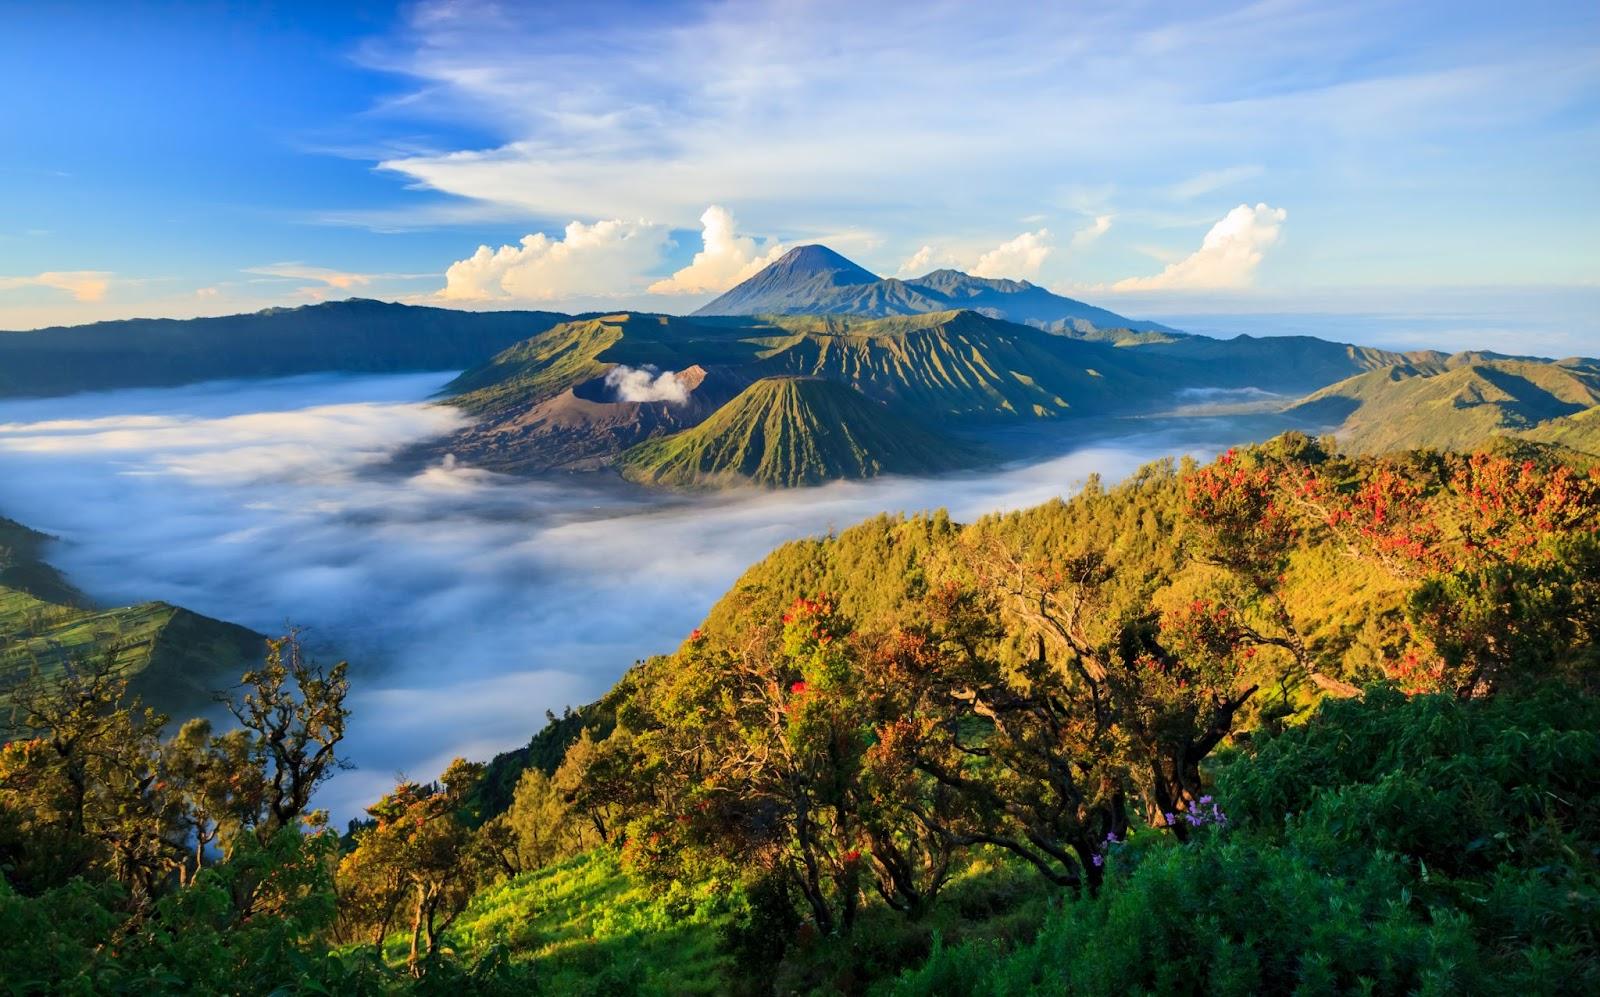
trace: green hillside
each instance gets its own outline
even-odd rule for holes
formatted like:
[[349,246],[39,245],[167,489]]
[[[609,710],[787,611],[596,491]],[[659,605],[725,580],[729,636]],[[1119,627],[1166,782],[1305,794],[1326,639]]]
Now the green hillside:
[[1523,438],[1536,442],[1556,445],[1592,457],[1600,457],[1600,406],[1594,406],[1573,414],[1549,420],[1519,434]]
[[[290,792],[330,774],[350,703],[343,670],[281,669],[252,687],[274,705],[238,733],[144,731],[103,699],[64,689],[41,735],[0,752],[1,962],[19,992],[190,993],[671,994],[1590,993],[1600,990],[1600,696],[1596,696],[1600,479],[1559,463],[1431,451],[1351,459],[1297,433],[1201,465],[1162,460],[1111,489],[1092,479],[1077,496],[960,525],[944,514],[889,516],[781,547],[749,570],[676,649],[638,663],[608,695],[489,767],[455,758],[434,781],[399,780],[346,834],[303,819],[314,800]],[[188,848],[192,828],[215,833],[211,850]],[[296,746],[326,745],[315,768]]]
[[969,448],[946,441],[846,385],[816,378],[774,377],[757,381],[695,428],[631,448],[618,463],[625,477],[644,483],[682,487],[744,482],[783,487],[814,484],[837,478],[862,478],[891,473],[932,473],[975,458]]
[[473,414],[491,416],[542,402],[573,386],[604,374],[612,365],[651,366],[675,370],[696,364],[707,365],[749,362],[755,358],[756,347],[742,341],[760,327],[751,323],[690,320],[664,315],[622,313],[562,322],[497,354],[484,363],[467,370],[446,387],[451,403]]
[[1600,404],[1600,364],[1586,360],[1553,362],[1507,359],[1484,359],[1480,354],[1391,367],[1362,374],[1320,390],[1289,408],[1290,414],[1325,425],[1337,425],[1341,442],[1355,452],[1378,452],[1409,448],[1470,449],[1498,435],[1517,436],[1591,453],[1596,443],[1596,420],[1585,412]]
[[1080,342],[968,311],[947,311],[921,315],[875,319],[803,316],[771,318],[771,323],[785,334],[764,340],[765,349],[758,368],[764,373],[813,376],[850,384],[869,397],[898,404],[923,419],[951,422],[1041,418],[1124,410],[1164,388],[1159,382],[1169,366],[1156,357],[1154,364],[1143,363],[1139,354],[1104,345]]
[[131,688],[160,709],[179,711],[200,709],[211,703],[211,691],[236,677],[241,670],[260,659],[264,638],[248,629],[200,615],[162,601],[108,609],[97,609],[40,556],[47,538],[8,519],[0,518],[0,702],[10,687],[36,669],[56,674],[73,661],[109,655],[132,678]]
[[623,869],[614,850],[598,849],[505,882],[478,895],[452,928],[453,943],[468,950],[500,946],[520,960],[537,960],[545,993],[628,993],[721,994],[733,962],[723,943],[726,930],[735,923],[739,897],[705,884],[668,899]]
[[[833,456],[810,463],[814,471],[851,477],[935,466],[949,468],[973,457],[972,451],[940,446],[938,462],[920,456],[930,424],[982,424],[1128,411],[1170,391],[1178,365],[1166,358],[1068,338],[967,310],[875,319],[852,316],[770,316],[755,318],[686,318],[621,313],[562,323],[465,372],[449,386],[450,402],[478,417],[473,425],[431,447],[481,466],[510,471],[597,466],[616,460],[629,447],[696,426],[749,385],[764,378],[812,378],[847,386],[881,407],[868,410],[882,424],[885,405],[901,414],[892,431],[872,433],[858,424],[841,430],[849,441]],[[646,406],[619,396],[605,377],[617,365],[680,373],[686,397]],[[648,451],[651,464],[671,453],[676,471],[643,471],[636,456],[627,461],[629,475],[653,483],[682,482],[685,474],[702,482],[709,468],[678,466],[684,445],[705,446],[706,438],[696,435]],[[769,483],[818,480],[795,463],[790,470],[753,475]],[[721,442],[714,462],[746,459],[745,445]],[[857,445],[867,449],[845,457]]]

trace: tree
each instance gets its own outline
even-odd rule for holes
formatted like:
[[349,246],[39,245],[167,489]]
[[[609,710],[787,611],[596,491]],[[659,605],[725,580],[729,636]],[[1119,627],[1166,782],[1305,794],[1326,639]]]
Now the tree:
[[543,867],[577,852],[587,844],[583,821],[574,814],[551,778],[537,768],[531,768],[524,771],[517,784],[509,810],[493,821],[503,823],[510,839],[501,847],[515,857],[515,861],[506,863],[510,872]]
[[1445,691],[1461,697],[1481,697],[1504,687],[1590,666],[1595,635],[1600,629],[1600,590],[1595,581],[1600,559],[1600,470],[1583,475],[1563,463],[1551,467],[1482,452],[1465,457],[1440,455],[1418,467],[1414,458],[1388,458],[1351,469],[1342,483],[1323,475],[1307,479],[1301,499],[1317,520],[1355,556],[1375,562],[1413,586],[1405,605],[1413,646],[1389,664],[1389,675],[1412,692]]
[[402,782],[368,810],[377,823],[357,833],[356,846],[340,863],[339,878],[347,916],[356,921],[364,919],[379,950],[403,903],[410,910],[410,941],[407,964],[414,976],[422,977],[437,951],[439,937],[459,915],[494,864],[484,845],[484,831],[474,832],[462,818],[462,809],[477,781],[483,776],[484,766],[457,758],[433,785]]
[[179,820],[192,845],[192,854],[180,873],[187,882],[205,866],[208,850],[218,848],[224,861],[232,855],[240,833],[255,824],[263,808],[267,785],[258,747],[246,730],[235,729],[216,736],[208,720],[197,718],[187,721],[161,751],[162,767],[167,779],[182,802]]
[[823,934],[850,931],[859,908],[868,842],[857,816],[863,802],[862,767],[871,727],[857,711],[856,672],[848,645],[850,626],[826,597],[796,600],[777,627],[768,622],[736,633],[728,643],[693,637],[670,669],[661,669],[637,710],[644,727],[638,736],[649,792],[627,840],[627,853],[647,871],[664,865],[670,872],[697,854],[784,879],[802,899],[816,929]]
[[177,862],[177,800],[161,773],[157,748],[167,718],[143,706],[127,693],[127,680],[112,656],[68,662],[59,676],[50,677],[37,672],[12,691],[12,731],[17,735],[0,753],[0,805],[17,820],[19,835],[11,847],[22,879],[41,891],[81,874],[104,875],[125,885],[136,908],[150,904]]
[[586,727],[568,749],[561,764],[549,781],[549,786],[568,813],[591,826],[600,843],[607,843],[613,840],[618,817],[641,789],[637,768],[638,759],[632,743],[632,736],[625,727],[619,726],[602,740],[597,742]]
[[269,641],[264,667],[244,673],[241,683],[242,692],[228,701],[228,708],[252,742],[263,766],[265,782],[260,811],[252,823],[262,838],[293,824],[307,813],[314,790],[344,764],[336,754],[349,712],[343,703],[349,691],[346,662],[340,662],[325,671],[306,657],[297,631]]

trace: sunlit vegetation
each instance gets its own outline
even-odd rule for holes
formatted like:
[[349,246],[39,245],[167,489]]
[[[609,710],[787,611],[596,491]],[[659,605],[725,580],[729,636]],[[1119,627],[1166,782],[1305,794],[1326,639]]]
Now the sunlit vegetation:
[[0,710],[7,704],[11,689],[35,672],[59,676],[70,662],[108,658],[144,699],[170,709],[199,710],[211,702],[210,690],[231,680],[246,663],[259,656],[264,639],[251,631],[159,601],[108,609],[96,607],[43,558],[49,538],[0,516]]
[[946,470],[977,458],[970,447],[930,433],[894,410],[873,402],[845,384],[815,378],[775,377],[759,380],[696,427],[633,447],[622,456],[619,466],[625,477],[647,483],[686,486],[750,482],[781,487],[815,484],[838,478],[866,478],[888,473],[923,474]]
[[169,725],[131,700],[114,669],[77,666],[20,687],[14,737],[0,758],[0,961],[14,990],[656,993],[1590,992],[1600,987],[1600,721],[1594,637],[1600,625],[1600,474],[1549,461],[1427,452],[1355,459],[1293,434],[1201,465],[1156,463],[1113,489],[1092,478],[1078,497],[961,526],[944,515],[877,518],[833,536],[788,544],[752,568],[675,652],[641,663],[600,703],[557,719],[524,750],[483,765],[457,760],[433,783],[401,782],[341,837],[310,810],[313,788],[337,767],[347,688],[342,668],[316,668],[287,637],[237,691],[232,729]]

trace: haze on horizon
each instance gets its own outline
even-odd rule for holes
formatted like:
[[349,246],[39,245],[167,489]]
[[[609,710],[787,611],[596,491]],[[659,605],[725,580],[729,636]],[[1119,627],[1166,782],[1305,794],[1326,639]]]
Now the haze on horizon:
[[1393,347],[1485,348],[1551,355],[1600,352],[1600,12],[1592,3],[1333,5],[1271,1],[1202,10],[1166,3],[1125,10],[1076,3],[1050,12],[1011,4],[657,4],[365,3],[312,13],[178,5],[4,4],[0,81],[28,97],[0,109],[8,141],[0,151],[0,330],[140,316],[221,314],[353,295],[469,308],[642,309],[686,313],[794,245],[820,241],[882,275],[916,275],[941,266],[1031,281],[1120,312],[1214,334],[1302,332]]

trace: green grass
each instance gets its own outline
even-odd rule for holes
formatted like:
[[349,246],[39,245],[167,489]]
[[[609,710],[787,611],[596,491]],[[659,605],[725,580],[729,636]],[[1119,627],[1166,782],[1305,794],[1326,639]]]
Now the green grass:
[[1371,453],[1416,448],[1471,450],[1497,435],[1521,436],[1590,452],[1600,438],[1595,418],[1581,415],[1600,404],[1600,367],[1591,362],[1551,363],[1515,360],[1481,360],[1472,356],[1432,363],[1410,364],[1366,373],[1320,390],[1289,410],[1325,423],[1341,420],[1340,443],[1351,451]]
[[0,520],[0,706],[6,701],[7,691],[36,669],[47,676],[59,674],[73,661],[110,656],[130,679],[131,690],[159,709],[180,713],[209,706],[214,690],[233,682],[247,665],[259,661],[264,649],[262,636],[242,627],[209,618],[161,601],[100,610],[40,557],[48,538],[7,519]]
[[448,933],[445,944],[459,951],[482,951],[493,945],[504,948],[514,962],[534,960],[543,993],[616,995],[629,993],[708,994],[727,992],[733,962],[721,941],[743,906],[743,893],[736,887],[715,881],[688,887],[673,886],[658,895],[623,870],[615,852],[602,848],[518,877],[480,893]]

